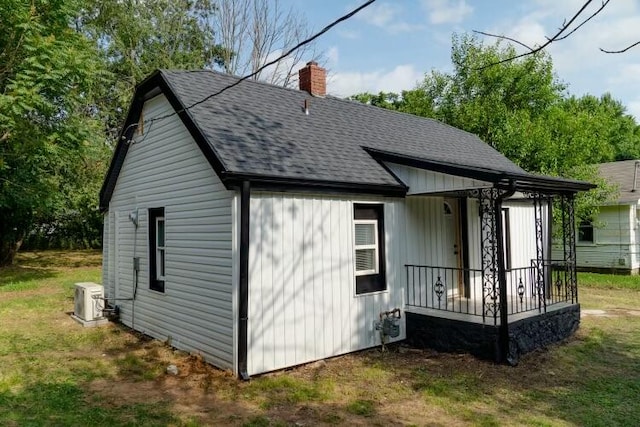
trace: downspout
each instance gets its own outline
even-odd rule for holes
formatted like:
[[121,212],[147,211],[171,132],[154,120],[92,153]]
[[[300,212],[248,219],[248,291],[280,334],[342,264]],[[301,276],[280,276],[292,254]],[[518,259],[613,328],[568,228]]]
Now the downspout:
[[498,279],[500,299],[500,317],[499,340],[499,348],[498,361],[501,362],[506,360],[509,364],[513,365],[517,364],[517,355],[509,355],[509,336],[508,313],[506,270],[504,259],[503,228],[502,219],[502,206],[503,200],[512,196],[515,192],[515,181],[509,180],[509,189],[504,193],[498,195],[494,208],[494,212],[496,224],[496,235],[498,255],[497,264],[498,262]]
[[249,264],[249,235],[250,213],[250,181],[246,180],[242,182],[240,192],[240,236],[239,259],[239,278],[238,331],[238,374],[241,379],[248,380],[249,378],[247,366],[248,330],[248,286]]

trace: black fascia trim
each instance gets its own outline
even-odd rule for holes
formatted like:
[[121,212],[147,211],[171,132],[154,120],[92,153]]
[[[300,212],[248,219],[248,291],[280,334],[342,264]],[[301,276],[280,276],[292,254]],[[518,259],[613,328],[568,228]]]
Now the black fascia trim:
[[465,177],[493,183],[508,188],[512,187],[510,181],[516,181],[516,188],[523,190],[540,190],[552,193],[575,193],[579,191],[586,191],[596,187],[593,183],[554,177],[539,176],[526,173],[518,173],[493,170],[425,159],[421,159],[406,155],[384,151],[367,147],[363,147],[371,156],[377,159],[447,174]]
[[[371,156],[387,173],[395,179],[398,184],[404,188],[407,193],[409,189],[409,187],[394,173],[391,169],[385,162],[372,156]],[[366,151],[367,151],[365,147],[360,147],[362,148]],[[368,151],[367,153],[371,155]]]
[[116,182],[120,172],[130,144],[127,143],[135,129],[129,127],[138,121],[145,101],[163,92],[167,99],[195,141],[218,176],[224,182],[225,169],[224,165],[195,122],[189,111],[184,109],[184,105],[179,100],[176,93],[163,74],[161,70],[156,70],[137,86],[124,124],[118,136],[118,141],[100,192],[100,211],[104,212],[108,209],[108,205],[114,190]]
[[289,192],[311,192],[334,193],[366,194],[370,194],[395,197],[406,197],[407,187],[402,185],[359,183],[286,177],[278,177],[255,174],[240,173],[234,172],[227,172],[225,175],[225,184],[230,188],[240,188],[244,180],[251,180],[252,188],[262,190]]
[[564,180],[560,178],[556,179],[544,177],[515,175],[510,175],[509,177],[516,180],[516,184],[517,190],[528,191],[537,191],[546,192],[550,194],[574,194],[581,191],[586,191],[598,187],[594,184],[582,181]]
[[118,177],[120,172],[130,144],[128,142],[135,130],[131,125],[138,122],[141,114],[144,103],[148,98],[148,94],[158,87],[162,78],[160,70],[156,70],[141,82],[137,86],[132,100],[130,104],[126,119],[118,135],[116,146],[113,154],[99,194],[100,201],[99,206],[101,212],[105,212],[108,208],[109,203]]
[[223,183],[225,182],[225,174],[227,170],[218,154],[209,142],[202,131],[199,127],[191,114],[190,110],[186,110],[185,107],[177,97],[176,92],[167,79],[163,77],[159,85],[163,92],[202,152],[207,160]]
[[390,152],[380,150],[367,147],[363,147],[373,158],[378,160],[401,164],[422,169],[458,176],[476,179],[488,182],[495,183],[500,181],[506,177],[506,173],[492,170],[444,162],[418,158],[411,156]]

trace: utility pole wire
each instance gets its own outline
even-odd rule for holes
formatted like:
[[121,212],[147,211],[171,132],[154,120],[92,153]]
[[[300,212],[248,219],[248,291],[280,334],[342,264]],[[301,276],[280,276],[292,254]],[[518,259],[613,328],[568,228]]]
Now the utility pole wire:
[[[545,43],[529,51],[503,59],[499,61],[493,62],[477,68],[476,70],[483,70],[490,67],[515,60],[527,56],[536,54],[546,48],[547,46],[556,41],[569,36],[575,29],[565,36],[561,38],[562,35],[584,11],[593,0],[587,0],[582,6],[573,16],[568,22],[565,21],[556,34],[552,37],[547,39]],[[580,27],[594,16],[601,12],[608,2],[609,0],[606,1],[595,14],[591,16],[581,23],[578,27]],[[507,38],[502,36],[498,36],[490,35],[499,38]]]
[[[149,124],[158,121],[166,119],[186,111],[211,99],[238,85],[244,81],[256,76],[266,68],[280,61],[288,56],[301,47],[310,43],[327,32],[340,23],[349,19],[362,10],[374,3],[377,0],[368,0],[360,6],[330,23],[321,30],[312,36],[302,41],[275,59],[263,65],[253,72],[241,78],[232,84],[226,86],[214,93],[181,109],[165,115],[156,117],[143,122],[145,124]],[[132,128],[139,124],[135,123],[128,126],[122,133],[122,139],[127,139],[125,134]]]

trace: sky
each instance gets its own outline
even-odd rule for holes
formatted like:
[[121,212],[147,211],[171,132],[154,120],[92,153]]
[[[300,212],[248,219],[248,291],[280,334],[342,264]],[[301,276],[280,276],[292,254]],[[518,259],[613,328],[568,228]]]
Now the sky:
[[[413,88],[431,69],[449,73],[452,69],[450,58],[452,34],[472,33],[476,30],[512,37],[530,46],[542,44],[559,29],[565,19],[570,19],[583,4],[584,0],[379,0],[349,20],[338,25],[317,40],[316,48],[324,52],[326,67],[329,71],[328,94],[342,97],[362,92],[399,91]],[[550,45],[547,50],[552,57],[555,71],[559,79],[568,85],[568,93],[578,96],[589,94],[599,96],[608,92],[625,105],[628,112],[640,120],[640,45],[622,54],[603,54],[598,48],[615,50],[624,48],[640,39],[640,0],[612,0],[601,13],[565,40]],[[281,0],[283,5],[289,5],[306,16],[310,26],[316,31],[364,2],[360,0]],[[590,15],[602,4],[602,0],[595,0],[584,13],[585,17]],[[494,39],[485,38],[487,43],[493,43]]]

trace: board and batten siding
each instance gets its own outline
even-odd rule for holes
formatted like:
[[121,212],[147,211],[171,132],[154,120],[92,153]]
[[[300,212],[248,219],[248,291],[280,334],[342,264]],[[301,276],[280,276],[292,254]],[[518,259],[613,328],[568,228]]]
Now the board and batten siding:
[[[439,267],[456,267],[456,265],[448,265],[447,251],[453,251],[451,237],[445,233],[445,216],[443,206],[446,198],[435,196],[414,196],[406,198],[406,242],[407,263],[412,264]],[[530,267],[532,259],[536,259],[535,220],[534,208],[531,202],[508,200],[503,203],[503,208],[509,209],[509,222],[510,230],[509,237],[511,264],[512,268]],[[476,199],[459,199],[459,203],[467,203],[467,217],[461,220],[467,222],[468,236],[467,246],[463,244],[468,252],[469,269],[481,271],[481,241],[479,204]],[[470,298],[482,298],[482,287],[481,272],[470,272]],[[415,295],[423,305],[427,303],[426,298],[434,293],[429,285],[424,295],[416,288]],[[508,285],[520,276],[507,272]],[[412,299],[414,290],[410,286],[408,298]],[[508,286],[508,293],[515,291],[515,287]],[[452,273],[443,270],[442,275]],[[545,237],[547,233],[544,227]]]
[[[351,198],[343,197],[298,195],[282,193],[252,192],[250,207],[249,300],[248,339],[248,370],[250,375],[296,365],[374,346],[380,343],[379,331],[374,331],[374,322],[378,320],[380,312],[404,307],[404,204],[401,199]],[[370,294],[355,295],[353,224],[353,203],[384,203],[385,246],[387,290]],[[404,315],[398,340],[405,339]]]
[[412,167],[394,163],[385,162],[385,164],[403,183],[409,187],[407,195],[434,193],[478,188],[491,187],[491,183],[427,170]]
[[[234,283],[235,234],[233,229],[236,201],[235,193],[225,188],[179,118],[175,115],[147,126],[144,135],[136,136],[136,142],[130,146],[115,187],[105,218],[104,280],[105,292],[109,298],[123,299],[135,297],[135,301],[117,300],[116,304],[121,308],[120,317],[124,324],[156,338],[169,341],[174,347],[203,354],[204,359],[221,368],[235,369]],[[165,293],[149,290],[149,259],[148,208],[165,208],[166,269]],[[148,119],[174,111],[163,94],[146,101],[142,117]],[[140,258],[140,270],[137,277],[133,269],[133,257]],[[138,228],[128,217],[135,210],[138,214]]]

